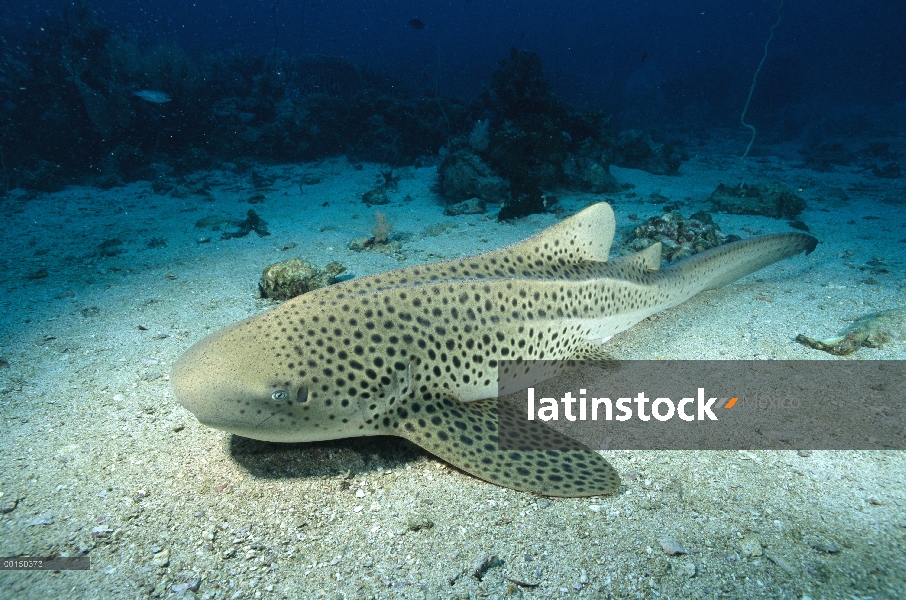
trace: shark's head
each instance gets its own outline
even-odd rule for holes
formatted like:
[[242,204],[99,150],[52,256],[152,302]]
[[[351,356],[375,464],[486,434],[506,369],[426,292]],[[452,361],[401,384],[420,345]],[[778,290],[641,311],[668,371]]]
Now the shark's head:
[[355,435],[350,424],[353,407],[342,399],[335,389],[322,390],[324,382],[315,377],[306,377],[301,350],[304,341],[293,339],[279,323],[281,310],[267,312],[232,325],[197,341],[175,364],[171,373],[171,386],[176,399],[204,425],[253,439],[281,442],[315,441]]

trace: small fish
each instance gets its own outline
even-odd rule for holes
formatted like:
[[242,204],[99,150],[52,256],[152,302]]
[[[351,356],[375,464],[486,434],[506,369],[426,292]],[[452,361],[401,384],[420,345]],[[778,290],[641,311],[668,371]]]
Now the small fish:
[[425,26],[424,22],[416,18],[411,18],[408,22],[409,27],[416,30],[424,30]]
[[140,98],[148,102],[159,104],[169,103],[172,99],[167,93],[156,90],[149,90],[144,90],[132,91],[132,95]]

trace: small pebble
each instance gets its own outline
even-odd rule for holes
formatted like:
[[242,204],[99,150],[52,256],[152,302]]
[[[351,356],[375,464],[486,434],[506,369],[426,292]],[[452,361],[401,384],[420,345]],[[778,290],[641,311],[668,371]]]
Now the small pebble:
[[499,559],[496,554],[494,555],[486,555],[474,563],[472,574],[476,579],[481,580],[487,571],[492,568],[500,565],[503,563]]
[[840,549],[837,545],[832,542],[828,542],[821,540],[808,542],[808,545],[813,548],[820,551],[831,554],[839,553]]
[[697,572],[696,566],[693,562],[689,561],[684,564],[681,569],[681,573],[687,577],[691,578],[695,576]]
[[365,492],[361,489],[359,489],[355,492],[355,496],[358,498],[362,498],[365,496]]
[[434,525],[433,521],[424,515],[414,515],[409,518],[407,522],[407,529],[410,531],[418,531],[432,528]]
[[28,522],[27,525],[29,527],[33,526],[53,524],[54,522],[53,516],[49,514],[45,514],[35,518]]
[[740,543],[740,551],[743,556],[752,557],[757,557],[762,556],[763,550],[759,539],[755,536],[746,536]]
[[152,555],[152,565],[159,567],[166,567],[169,563],[170,553],[170,549],[164,549]]
[[772,562],[778,566],[790,575],[796,575],[796,570],[787,560],[780,556],[776,555],[772,553],[768,554],[766,553],[767,558]]
[[664,537],[657,540],[665,553],[671,556],[687,553],[686,549],[678,542],[674,538]]

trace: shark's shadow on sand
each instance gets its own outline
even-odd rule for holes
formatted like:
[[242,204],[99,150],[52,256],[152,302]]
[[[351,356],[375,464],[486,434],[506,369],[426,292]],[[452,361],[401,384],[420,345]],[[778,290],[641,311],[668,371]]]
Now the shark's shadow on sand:
[[[234,461],[252,475],[264,479],[341,477],[346,480],[359,476],[379,474],[406,468],[418,463],[420,459],[435,458],[442,461],[450,471],[467,472],[427,452],[413,442],[397,436],[371,436],[363,438],[348,438],[319,442],[287,443],[260,441],[232,434],[226,443],[226,449]],[[530,449],[549,457],[550,450],[586,453],[592,450],[574,439],[566,436],[538,422],[528,422],[523,419],[524,411],[517,403],[494,401],[495,425],[500,425],[499,434],[500,445],[525,452]]]
[[345,479],[368,475],[377,475],[381,472],[394,471],[411,466],[430,455],[411,442],[395,436],[378,436],[366,438],[352,438],[319,442],[295,443],[282,443],[259,441],[231,434],[225,444],[226,450],[235,463],[252,475],[260,479],[319,478],[341,476]]

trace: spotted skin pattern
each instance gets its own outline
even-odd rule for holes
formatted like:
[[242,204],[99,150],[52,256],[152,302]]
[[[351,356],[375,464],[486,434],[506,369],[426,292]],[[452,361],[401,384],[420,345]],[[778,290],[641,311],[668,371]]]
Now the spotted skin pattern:
[[[406,268],[336,284],[303,295],[205,337],[190,348],[175,364],[170,378],[175,397],[204,424],[253,439],[282,442],[304,442],[370,435],[401,435],[466,472],[501,486],[553,496],[578,497],[611,493],[619,488],[619,476],[600,454],[585,448],[512,452],[498,450],[497,387],[498,360],[562,360],[595,355],[602,342],[655,313],[678,304],[701,291],[724,285],[774,262],[814,248],[817,240],[800,232],[765,236],[720,246],[661,270],[659,244],[631,256],[607,260],[616,225],[611,207],[601,202],[517,244],[468,258]],[[513,434],[545,448],[552,430],[521,419]]]

